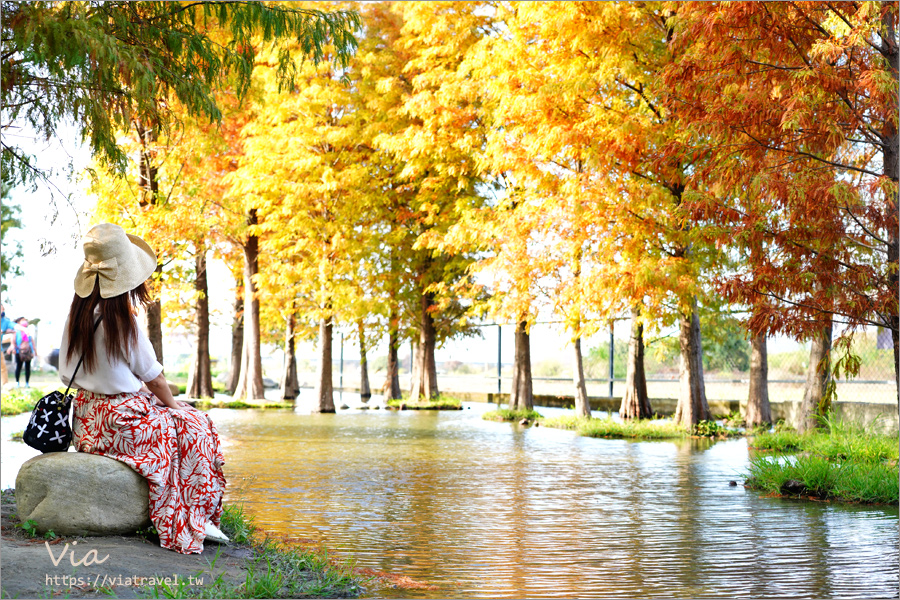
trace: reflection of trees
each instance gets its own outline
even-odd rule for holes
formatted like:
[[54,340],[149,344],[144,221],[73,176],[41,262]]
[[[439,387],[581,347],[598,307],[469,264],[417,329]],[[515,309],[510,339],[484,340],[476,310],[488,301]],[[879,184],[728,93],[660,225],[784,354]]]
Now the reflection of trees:
[[828,579],[828,546],[822,514],[825,507],[797,505],[793,502],[770,498],[757,498],[734,489],[735,494],[726,491],[727,477],[716,469],[714,459],[698,461],[698,450],[709,450],[717,441],[693,439],[678,445],[678,463],[679,495],[695,500],[679,504],[680,518],[687,521],[682,542],[685,556],[685,563],[679,576],[681,581],[693,581],[697,584],[682,591],[691,597],[716,596],[831,597]]
[[528,458],[524,435],[518,431],[512,434],[512,459],[509,465],[509,481],[511,486],[508,510],[508,522],[507,527],[515,560],[510,573],[510,586],[524,597],[532,597],[528,592],[528,577],[525,571],[534,558],[529,551],[529,545],[526,538],[530,535],[529,520],[529,501],[530,492],[528,482],[528,474],[523,464]]
[[691,466],[692,446],[689,442],[643,442],[628,444],[628,462],[635,475],[623,478],[628,484],[627,502],[630,506],[631,520],[624,534],[629,539],[630,561],[628,570],[636,597],[668,597],[689,595],[698,588],[683,589],[685,582],[696,582],[696,558],[692,549],[695,544],[693,503],[688,500],[693,498]]
[[[256,413],[252,419],[235,419],[219,427],[227,439],[242,440],[225,446],[230,500],[242,477],[256,477],[244,494],[249,511],[264,528],[315,541],[358,559],[358,565],[403,574],[422,581],[460,583],[448,595],[544,596],[551,590],[570,590],[579,597],[825,596],[849,593],[848,581],[871,572],[884,578],[891,568],[864,562],[853,550],[853,522],[840,521],[847,509],[768,498],[726,485],[734,476],[727,452],[736,442],[635,442],[554,437],[543,431],[493,426],[474,435],[471,428],[442,428],[439,415],[294,415],[285,420],[283,413]],[[881,580],[858,583],[861,589],[881,589],[888,584]],[[891,543],[874,541],[870,553]],[[861,540],[875,529],[860,529]],[[875,537],[886,535],[879,525]]]

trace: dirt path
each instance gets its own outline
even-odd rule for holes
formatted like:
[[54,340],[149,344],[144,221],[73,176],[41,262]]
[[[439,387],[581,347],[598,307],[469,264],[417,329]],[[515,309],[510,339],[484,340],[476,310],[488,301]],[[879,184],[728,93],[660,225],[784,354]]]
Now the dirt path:
[[166,581],[172,587],[194,584],[200,586],[209,585],[218,576],[235,583],[245,581],[245,566],[252,553],[248,547],[208,544],[201,555],[183,555],[161,548],[157,542],[137,537],[84,537],[60,538],[50,541],[28,537],[15,516],[15,501],[12,493],[5,490],[2,494],[2,513],[0,519],[0,595],[4,598],[48,598],[57,597],[90,598],[109,597],[111,593],[120,598],[137,598],[140,592],[157,581]]

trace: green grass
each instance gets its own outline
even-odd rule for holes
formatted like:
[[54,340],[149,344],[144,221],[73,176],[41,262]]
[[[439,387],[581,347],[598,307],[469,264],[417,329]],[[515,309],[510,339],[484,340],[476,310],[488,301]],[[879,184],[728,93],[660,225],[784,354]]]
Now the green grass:
[[780,431],[756,433],[751,435],[749,441],[750,447],[762,450],[770,450],[778,452],[790,452],[799,450],[803,442],[800,434],[795,431],[784,430],[786,431]]
[[391,408],[400,408],[404,407],[408,410],[458,410],[462,409],[462,401],[456,398],[443,395],[437,397],[426,401],[412,401],[408,399],[396,399],[387,401],[387,406]]
[[194,407],[200,410],[208,410],[214,408],[245,409],[289,409],[294,407],[290,402],[267,402],[251,403],[239,400],[235,401],[217,401],[205,399],[201,399],[194,402]]
[[532,410],[513,410],[501,408],[497,410],[484,413],[482,418],[486,420],[506,422],[504,421],[521,421],[522,419],[533,420],[538,420],[543,419],[542,415],[536,411]]
[[251,518],[245,514],[241,504],[225,504],[220,527],[236,544],[249,545],[253,556],[245,566],[247,573],[244,581],[238,583],[227,581],[221,576],[200,586],[190,586],[184,578],[175,585],[160,584],[143,589],[143,596],[153,598],[355,598],[362,592],[360,581],[349,564],[332,560],[324,550],[291,546],[267,536],[261,537]]
[[702,420],[691,428],[691,435],[699,437],[721,438],[734,437],[740,437],[745,434],[741,431],[730,428],[726,426],[720,425],[715,421],[711,420]]
[[671,422],[658,420],[638,420],[619,422],[609,418],[600,419],[571,416],[562,416],[541,421],[542,426],[573,430],[580,435],[587,437],[629,439],[676,439],[688,437],[688,433],[686,429]]
[[748,487],[786,496],[808,496],[822,499],[864,503],[893,504],[898,503],[898,453],[898,437],[894,435],[868,434],[861,425],[825,418],[821,429],[803,434],[788,430],[757,434],[751,438],[750,447],[780,454],[798,453],[796,457],[782,459],[761,455],[752,458],[746,481]]
[[245,513],[242,502],[237,504],[224,504],[219,528],[234,542],[239,544],[248,543],[257,529],[253,522],[253,517]]
[[[858,462],[853,461],[835,462],[824,457],[813,455],[798,455],[796,459],[783,462],[763,458],[754,459],[750,465],[746,483],[751,488],[785,496],[814,497],[822,499],[875,504],[898,504],[898,469],[896,463]],[[795,485],[787,490],[785,484],[790,481],[799,482],[802,486]]]
[[801,452],[817,455],[832,461],[850,460],[860,462],[870,462],[897,461],[900,448],[897,435],[869,434],[862,427],[840,421],[825,420],[825,428],[802,435],[792,430],[785,430],[756,434],[751,437],[750,446],[757,449],[786,453]]
[[0,401],[0,413],[3,417],[32,411],[38,400],[47,394],[40,388],[12,388],[3,392]]

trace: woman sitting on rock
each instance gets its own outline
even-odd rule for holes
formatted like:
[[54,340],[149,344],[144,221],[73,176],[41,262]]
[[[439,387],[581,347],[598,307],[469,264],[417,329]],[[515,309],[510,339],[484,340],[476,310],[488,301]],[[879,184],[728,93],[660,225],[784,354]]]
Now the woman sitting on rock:
[[145,283],[157,268],[156,255],[145,241],[114,224],[99,224],[89,231],[84,242],[85,260],[75,276],[75,292],[60,347],[60,377],[67,385],[82,355],[84,360],[75,377],[74,386],[80,390],[74,399],[73,442],[78,451],[101,455],[123,462],[148,479],[150,515],[163,547],[187,554],[202,552],[204,540],[227,542],[219,528],[225,480],[222,469],[224,462],[215,426],[206,414],[174,399],[150,341],[137,324],[136,309],[149,303],[149,293]]

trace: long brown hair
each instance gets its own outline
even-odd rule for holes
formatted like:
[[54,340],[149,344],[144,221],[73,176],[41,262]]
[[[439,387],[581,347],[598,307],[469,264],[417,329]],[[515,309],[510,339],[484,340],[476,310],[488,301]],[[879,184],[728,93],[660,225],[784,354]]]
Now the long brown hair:
[[134,309],[150,303],[150,295],[145,283],[124,294],[108,298],[101,298],[98,277],[91,294],[84,299],[75,294],[69,313],[68,336],[69,342],[66,357],[67,362],[71,362],[74,356],[84,356],[83,367],[88,372],[93,371],[97,364],[94,340],[95,321],[94,310],[99,305],[99,312],[105,332],[105,350],[110,359],[117,357],[126,360],[129,348],[137,344],[138,332]]

